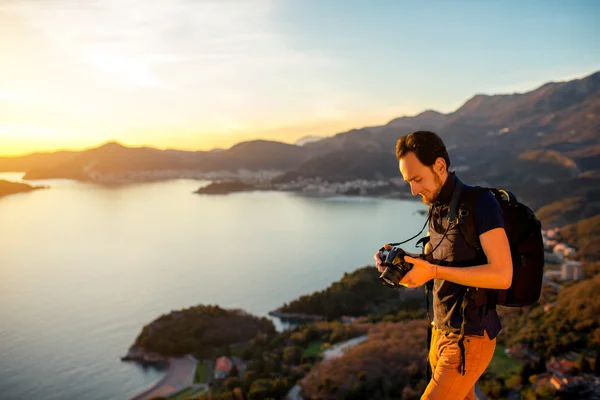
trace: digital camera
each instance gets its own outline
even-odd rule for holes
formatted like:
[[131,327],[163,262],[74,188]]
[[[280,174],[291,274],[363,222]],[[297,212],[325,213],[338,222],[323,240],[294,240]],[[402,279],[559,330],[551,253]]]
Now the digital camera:
[[406,255],[413,258],[419,258],[424,259],[425,257],[420,254],[415,254],[409,253],[398,247],[393,247],[388,251],[383,246],[380,250],[381,254],[380,257],[382,261],[381,265],[385,267],[385,269],[379,278],[384,285],[391,288],[396,288],[400,286],[399,281],[412,269],[413,264],[405,261],[404,256]]

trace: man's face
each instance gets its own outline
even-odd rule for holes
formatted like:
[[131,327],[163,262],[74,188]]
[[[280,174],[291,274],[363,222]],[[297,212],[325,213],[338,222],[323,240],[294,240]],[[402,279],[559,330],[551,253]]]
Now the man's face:
[[[399,164],[400,171],[405,181],[409,182],[411,188],[411,192],[413,196],[418,194],[422,196],[422,201],[429,206],[435,202],[442,188],[443,184],[441,172],[446,166],[438,165],[440,159],[432,166],[427,166],[421,163],[414,152],[410,152],[400,159]],[[435,171],[440,169],[440,172]]]

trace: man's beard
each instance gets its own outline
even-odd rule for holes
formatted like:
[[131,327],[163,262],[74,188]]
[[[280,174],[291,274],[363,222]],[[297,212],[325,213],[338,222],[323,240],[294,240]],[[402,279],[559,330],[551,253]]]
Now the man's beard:
[[434,176],[434,180],[436,184],[436,188],[433,194],[432,198],[427,198],[429,197],[422,196],[422,200],[426,205],[430,205],[434,204],[437,200],[438,197],[441,192],[443,185],[443,184],[439,175],[432,170],[432,172]]

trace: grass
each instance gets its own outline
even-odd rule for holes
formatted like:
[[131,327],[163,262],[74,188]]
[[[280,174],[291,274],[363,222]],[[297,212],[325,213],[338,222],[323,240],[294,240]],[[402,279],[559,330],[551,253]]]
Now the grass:
[[194,378],[194,383],[205,383],[206,381],[206,367],[203,361],[201,360],[200,360],[197,365]]
[[489,371],[501,376],[508,377],[511,371],[517,370],[522,364],[518,361],[510,358],[506,355],[504,346],[497,344],[496,347],[493,358],[488,368]]
[[232,356],[237,356],[235,357],[243,358],[244,352],[250,347],[250,343],[238,343],[240,344],[235,344],[230,346],[230,351]]
[[188,399],[192,397],[200,394],[204,392],[204,389],[197,389],[190,387],[188,387],[170,396],[169,399],[176,400]]
[[322,352],[321,347],[322,341],[314,341],[309,344],[307,348],[304,349],[303,355],[310,356],[320,356]]
[[189,387],[175,393],[168,398],[171,399],[182,399],[190,396],[198,389],[194,389],[190,387]]

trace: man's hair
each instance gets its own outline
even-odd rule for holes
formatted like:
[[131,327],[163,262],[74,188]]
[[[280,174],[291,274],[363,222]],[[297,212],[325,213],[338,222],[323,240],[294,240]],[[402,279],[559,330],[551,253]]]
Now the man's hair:
[[433,132],[427,131],[416,131],[400,138],[397,142],[396,147],[396,156],[399,161],[404,156],[410,152],[414,152],[419,161],[423,164],[431,167],[439,156],[445,160],[447,169],[450,167],[450,159],[445,146],[441,138]]

